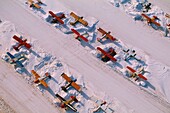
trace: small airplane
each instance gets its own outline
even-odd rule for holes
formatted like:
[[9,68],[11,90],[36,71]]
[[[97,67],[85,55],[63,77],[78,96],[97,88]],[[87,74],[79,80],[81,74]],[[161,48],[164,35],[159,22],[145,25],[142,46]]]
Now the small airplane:
[[143,76],[140,72],[141,71],[138,72],[132,68],[128,66],[126,67],[128,70],[128,72],[132,75],[129,77],[135,78],[136,77],[135,81],[136,81],[140,78],[144,80],[147,80],[147,78]]
[[147,19],[147,23],[149,24],[152,23],[158,26],[159,28],[161,26],[160,23],[159,23],[154,20],[159,19],[155,16],[154,16],[151,18],[145,14],[144,13],[140,14]]
[[48,86],[46,82],[45,83],[45,79],[49,78],[50,79],[51,79],[51,75],[49,73],[45,73],[45,76],[41,77],[33,70],[31,72],[34,76],[35,78],[34,83],[38,84],[42,84],[45,88],[48,88]]
[[114,56],[116,55],[116,53],[113,48],[110,48],[108,52],[105,51],[99,47],[97,47],[97,51],[98,49],[103,55],[101,60],[104,62],[106,62],[110,60],[114,62],[118,61],[112,56]]
[[97,38],[97,39],[100,43],[104,38],[106,39],[110,39],[111,41],[115,41],[117,39],[115,38],[111,35],[109,34],[112,32],[108,31],[110,32],[107,32],[101,28],[96,29],[101,33],[102,33],[102,37],[101,38]]
[[76,39],[81,40],[81,39],[85,41],[85,42],[89,42],[87,41],[89,40],[82,35],[80,35],[80,34],[77,30],[73,29],[70,30],[77,35],[75,38]]
[[16,66],[23,67],[25,66],[19,61],[22,57],[18,58],[14,57],[10,52],[5,53],[10,57],[11,60],[10,61],[11,64],[16,64]]
[[70,22],[70,24],[74,26],[75,24],[79,22],[80,23],[84,25],[85,26],[89,25],[88,24],[88,22],[84,20],[83,21],[83,17],[80,17],[75,14],[76,13],[71,12],[70,15],[75,18],[75,22]]
[[138,56],[137,55],[135,50],[126,48],[127,47],[122,47],[123,49],[122,48],[123,52],[125,52],[124,56],[124,60],[127,61],[131,59],[132,58],[138,61],[142,61],[142,59]]
[[67,88],[71,86],[79,92],[81,92],[81,88],[76,82],[76,80],[73,80],[64,73],[61,74],[61,76],[69,83],[65,86],[60,87],[62,88],[62,91],[63,89],[66,93],[67,92]]
[[37,3],[36,3],[32,0],[28,0],[27,2],[30,6],[31,7],[38,8],[36,9],[41,9],[41,7],[42,6],[38,5],[43,3],[39,0],[37,0]]
[[60,19],[65,18],[65,16],[66,15],[62,14],[58,16],[51,11],[49,11],[49,15],[50,13],[51,15],[54,19],[53,18],[52,23],[57,23],[58,22],[62,24],[64,24],[64,21]]
[[77,98],[74,96],[70,96],[70,99],[67,100],[62,97],[58,94],[56,94],[56,97],[61,101],[61,105],[59,105],[63,108],[66,108],[67,107],[74,111],[75,112],[77,112],[77,110],[74,106],[73,108],[73,104],[72,106],[71,103],[76,102],[78,102]]
[[31,45],[26,42],[27,40],[28,39],[23,40],[18,37],[15,35],[14,34],[13,39],[14,39],[19,42],[18,46],[13,46],[13,48],[17,51],[19,51],[19,49],[21,46],[25,46],[25,48],[29,50],[31,47]]

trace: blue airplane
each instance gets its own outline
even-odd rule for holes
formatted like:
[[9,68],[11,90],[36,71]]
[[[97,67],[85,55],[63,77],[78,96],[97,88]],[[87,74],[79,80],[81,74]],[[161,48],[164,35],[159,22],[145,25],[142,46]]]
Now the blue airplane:
[[12,63],[11,64],[15,63],[17,65],[15,66],[24,67],[24,65],[18,60],[21,58],[17,58],[13,56],[10,52],[7,52],[7,54],[11,59]]

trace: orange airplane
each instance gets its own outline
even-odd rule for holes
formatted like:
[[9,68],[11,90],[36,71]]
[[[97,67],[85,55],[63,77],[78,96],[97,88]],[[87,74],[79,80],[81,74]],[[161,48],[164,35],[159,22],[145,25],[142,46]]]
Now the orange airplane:
[[45,73],[45,76],[41,77],[33,70],[31,72],[34,76],[35,78],[34,83],[38,84],[42,84],[45,88],[48,88],[48,86],[46,82],[45,83],[45,79],[49,78],[50,79],[51,79],[51,75],[49,73]]
[[32,0],[28,0],[28,2],[27,3],[31,6],[29,7],[34,7],[38,9],[41,9],[41,6],[38,5],[43,3],[39,0],[37,0],[37,3],[36,3]]
[[101,33],[102,33],[102,37],[101,38],[97,38],[97,39],[100,43],[104,38],[109,39],[112,41],[115,41],[117,39],[115,38],[111,35],[109,34],[112,32],[108,31],[110,32],[107,32],[101,28],[96,29]]
[[62,88],[62,91],[63,89],[66,93],[67,92],[67,88],[71,86],[79,92],[81,92],[81,88],[76,82],[76,80],[73,80],[64,73],[61,74],[61,76],[69,83],[65,86],[60,87]]

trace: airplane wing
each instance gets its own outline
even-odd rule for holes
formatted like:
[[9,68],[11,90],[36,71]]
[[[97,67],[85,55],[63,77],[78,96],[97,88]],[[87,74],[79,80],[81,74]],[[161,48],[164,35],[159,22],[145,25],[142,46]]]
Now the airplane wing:
[[40,82],[44,87],[48,88],[48,87],[47,83],[43,80],[40,80]]
[[148,16],[146,14],[142,13],[141,15],[147,19],[148,20],[155,24],[155,25],[160,26],[161,26],[158,22],[154,21]]
[[72,32],[79,36],[80,36],[80,34],[77,30],[73,29],[71,29]]
[[7,55],[12,59],[16,58],[11,54],[12,53],[7,52]]
[[79,17],[74,13],[72,12],[69,14],[77,20]]
[[28,2],[30,5],[34,3],[34,1],[32,0],[28,0]]
[[72,88],[73,87],[78,91],[80,92],[81,90],[81,88],[77,83],[73,82],[71,84]]
[[35,79],[37,79],[41,77],[33,70],[30,72],[34,75]]
[[89,25],[88,24],[88,22],[80,18],[81,19],[77,20],[85,26]]
[[74,29],[71,29],[71,31],[77,35],[79,36],[77,37],[79,37],[86,42],[88,42],[88,39],[81,35],[80,34],[79,32]]
[[127,66],[127,70],[128,69],[133,73],[135,73],[137,71],[131,68],[132,67]]
[[68,82],[72,82],[71,78],[69,77],[64,73],[62,73],[61,76]]
[[116,62],[117,60],[109,54],[99,47],[97,47],[97,50],[101,51],[102,53],[103,54],[110,58],[112,61]]
[[107,34],[106,37],[107,37],[111,40],[113,41],[117,39],[112,36],[113,35]]
[[34,5],[37,9],[40,9],[42,7],[40,6],[36,3],[32,5]]
[[101,35],[107,34],[105,33],[108,33],[101,28],[96,29],[103,34]]
[[15,35],[14,34],[13,39],[14,39],[20,43],[22,43],[24,41],[17,36]]
[[58,20],[61,24],[64,24],[64,22],[56,15],[51,11],[48,12],[52,15],[51,16]]
[[148,79],[141,74],[138,74],[139,77],[145,80],[146,80]]
[[[133,73],[137,72],[136,71],[130,67],[128,65],[127,68],[128,69]],[[141,74],[138,74],[139,77],[145,80],[146,80],[148,79]]]

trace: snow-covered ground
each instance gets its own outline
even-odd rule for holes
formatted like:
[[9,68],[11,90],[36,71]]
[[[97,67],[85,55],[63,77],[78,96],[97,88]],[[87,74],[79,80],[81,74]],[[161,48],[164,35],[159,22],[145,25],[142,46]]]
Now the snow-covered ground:
[[[31,103],[27,102],[23,99],[25,95],[18,98],[12,92],[16,90],[15,85],[12,89],[10,81],[11,78],[19,75],[13,72],[15,76],[7,77],[7,81],[1,83],[1,89],[4,94],[8,92],[10,95],[6,95],[5,101],[11,101],[11,94],[16,99],[8,103],[12,108],[16,108],[13,103],[17,100],[22,101],[19,103],[25,105],[14,109],[19,112],[29,109],[29,112],[39,112],[40,106],[44,112],[53,112],[61,109],[57,107],[57,103],[55,97],[55,93],[59,93],[63,96],[76,95],[79,101],[79,102],[74,105],[80,113],[92,112],[96,107],[95,100],[103,100],[107,101],[108,108],[112,109],[117,113],[141,113],[146,112],[153,113],[170,112],[168,101],[170,100],[170,91],[169,87],[170,75],[169,53],[166,51],[170,50],[169,45],[169,39],[163,36],[163,32],[157,31],[148,26],[143,22],[135,22],[131,16],[127,14],[125,10],[115,7],[108,1],[100,0],[102,1],[92,0],[82,1],[78,3],[72,0],[68,1],[65,0],[58,2],[54,0],[42,0],[43,4],[41,10],[31,9],[25,2],[25,0],[16,1],[5,0],[7,1],[0,1],[0,13],[2,21],[0,25],[0,52],[1,56],[10,51],[11,53],[16,55],[25,54],[26,58],[23,63],[26,69],[18,70],[19,73],[24,80],[16,77],[13,83],[17,82],[18,86],[23,84],[26,81],[25,87],[31,87],[27,88],[22,87],[22,91],[33,90],[27,98],[31,99]],[[30,72],[33,68],[35,70],[41,75],[48,71],[52,76],[52,80],[47,81],[50,88],[46,89],[39,87],[38,88],[46,99],[49,106],[44,105],[45,101],[40,100],[44,97],[34,99],[38,96],[34,96],[31,94],[39,91],[34,89],[33,78]],[[142,66],[147,71],[144,74],[148,79],[143,88],[141,82],[130,82],[125,72],[125,68],[127,65],[137,69]],[[117,53],[116,57],[118,61],[115,63],[111,62],[103,63],[100,59],[95,57],[99,55],[95,48],[99,46],[105,49],[110,47],[114,48]],[[60,75],[63,72],[75,79],[77,79],[77,82],[82,88],[84,92],[80,93],[72,89],[67,93],[63,92],[60,87],[66,83]],[[17,43],[12,38],[13,34],[21,35],[28,39],[32,46],[32,50],[30,51],[23,49],[18,53],[11,47]],[[68,18],[64,19],[65,24],[64,26],[56,24],[52,25],[46,21],[49,9],[55,12],[64,12]],[[98,26],[110,31],[112,35],[119,40],[113,43],[107,42],[102,44],[96,41],[96,38],[101,35],[97,31]],[[69,14],[72,11],[83,16],[89,23],[88,27],[84,27],[78,24],[75,28],[68,24],[72,19]],[[87,30],[89,43],[86,43],[75,40],[70,31],[71,28],[77,29],[81,34]],[[125,55],[125,53],[121,49],[128,48],[136,50],[137,56],[141,61],[139,61],[132,59],[127,62],[123,60]],[[12,73],[12,67],[1,60],[2,66],[1,64],[2,74]],[[50,103],[53,103],[51,111],[47,109],[50,105]],[[32,108],[30,104],[33,106],[38,104],[39,105]],[[18,90],[15,94],[21,94]],[[11,89],[11,93],[7,91]],[[11,70],[9,73],[7,69]]]

